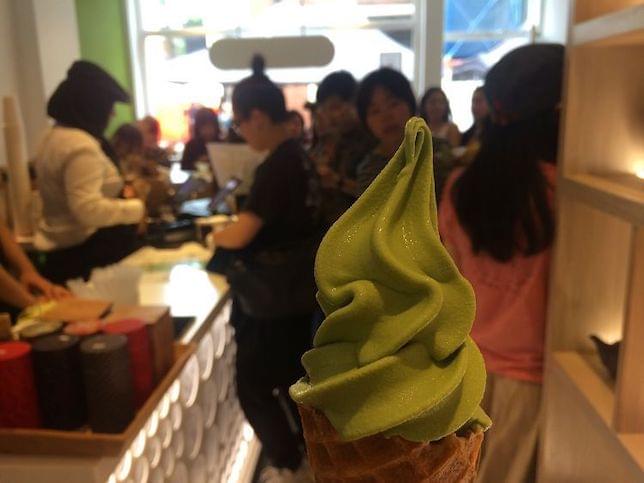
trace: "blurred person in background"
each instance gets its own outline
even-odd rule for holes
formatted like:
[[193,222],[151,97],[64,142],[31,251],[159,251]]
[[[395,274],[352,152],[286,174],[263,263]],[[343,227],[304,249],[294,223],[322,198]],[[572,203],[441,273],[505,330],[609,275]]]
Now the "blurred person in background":
[[145,148],[144,137],[135,124],[123,124],[117,129],[112,137],[111,142],[120,162],[121,171],[127,186],[133,190],[133,196],[142,200],[146,205],[146,209],[149,216],[157,216],[162,206],[170,203],[173,192],[168,174],[164,170],[159,168],[156,160],[147,157],[148,152]]
[[114,149],[103,135],[116,102],[129,102],[129,96],[109,74],[96,65],[86,61],[76,61],[68,70],[66,79],[58,86],[48,101],[47,113],[56,123],[45,135],[35,157],[37,180],[43,204],[42,216],[38,223],[34,242],[37,249],[47,253],[42,273],[57,284],[72,278],[81,277],[87,278],[93,268],[115,263],[136,249],[137,226],[144,227],[145,209],[140,199],[121,199],[124,182],[117,169],[119,161]]
[[471,163],[480,148],[480,141],[483,136],[484,130],[489,128],[490,119],[488,106],[484,91],[482,86],[475,88],[472,97],[472,112],[474,120],[472,125],[463,135],[461,140],[462,146],[454,150],[455,151],[458,164],[465,166]]
[[233,125],[252,149],[270,154],[257,168],[247,201],[234,223],[212,235],[216,250],[213,260],[227,252],[232,254],[232,259],[222,271],[229,281],[234,304],[231,320],[234,326],[237,345],[236,378],[239,401],[247,419],[255,431],[271,464],[262,471],[259,482],[289,482],[304,471],[301,426],[298,433],[293,432],[290,421],[300,424],[295,405],[288,395],[289,385],[304,374],[299,358],[309,347],[310,320],[316,304],[313,264],[319,238],[319,189],[314,167],[301,146],[291,135],[283,92],[264,74],[264,60],[257,55],[253,60],[253,74],[235,86],[232,97]]
[[451,110],[448,98],[444,92],[440,87],[430,87],[422,97],[419,104],[419,108],[421,116],[427,123],[431,131],[433,140],[440,139],[446,140],[452,148],[460,146],[461,136],[457,126],[451,120]]
[[405,123],[416,113],[416,103],[414,94],[410,83],[406,77],[398,71],[385,67],[368,74],[360,84],[356,99],[357,111],[360,119],[377,141],[376,146],[364,157],[357,170],[357,194],[362,194],[387,164],[402,142],[404,135]]
[[483,86],[479,86],[473,92],[471,104],[471,110],[473,117],[473,123],[471,127],[463,133],[461,140],[461,146],[467,146],[472,143],[478,144],[481,138],[485,123],[489,118],[489,109]]
[[159,121],[151,115],[147,115],[136,123],[136,125],[141,132],[143,139],[143,154],[146,159],[153,160],[159,165],[167,166],[169,165],[168,152],[159,145],[161,140],[161,127]]
[[208,163],[207,144],[220,141],[221,137],[218,117],[214,110],[204,107],[197,110],[195,114],[191,139],[186,143],[181,161],[181,166],[182,170],[195,171],[197,162]]
[[516,49],[505,56],[487,74],[483,91],[493,107],[490,125],[484,130],[480,150],[469,166],[452,174],[447,184],[439,212],[439,228],[443,241],[463,274],[472,283],[478,308],[471,332],[484,357],[488,373],[485,395],[481,405],[494,422],[486,436],[477,481],[484,483],[511,482],[521,483],[534,481],[540,423],[540,408],[548,284],[551,252],[555,229],[554,199],[564,47],[556,44],[535,44]]
[[305,109],[309,110],[311,121],[310,137],[309,150],[309,156],[311,156],[313,150],[317,147],[320,142],[321,137],[325,137],[327,129],[324,125],[324,120],[320,118],[320,117],[317,111],[317,105],[313,102],[307,102],[305,105]]
[[306,135],[305,128],[305,124],[303,116],[296,110],[289,110],[288,113],[288,125],[290,136],[304,146]]
[[145,161],[143,156],[144,144],[144,136],[137,126],[125,123],[118,127],[114,133],[110,141],[112,146],[119,161],[120,172],[126,175],[134,171],[138,172],[144,169],[144,165]]
[[313,146],[309,153],[315,164],[321,181],[322,191],[322,215],[326,224],[330,226],[348,209],[357,197],[357,167],[375,144],[375,140],[361,124],[356,111],[355,100],[358,84],[348,71],[339,71],[330,74],[323,79],[317,91],[315,115],[319,135],[317,144]]
[[446,181],[453,170],[461,164],[461,159],[455,154],[455,149],[460,143],[461,135],[457,127],[451,120],[451,109],[447,98],[443,90],[438,87],[431,87],[424,94],[419,104],[420,114],[427,123],[432,133],[433,162],[436,198],[439,205],[442,199],[442,191]]

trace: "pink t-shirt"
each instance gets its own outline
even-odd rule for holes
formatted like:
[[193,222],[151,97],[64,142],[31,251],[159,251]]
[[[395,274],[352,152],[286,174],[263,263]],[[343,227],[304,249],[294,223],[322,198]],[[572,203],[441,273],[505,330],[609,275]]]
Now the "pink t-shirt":
[[[458,221],[452,200],[452,188],[461,171],[452,174],[445,187],[439,211],[439,229],[444,242],[462,273],[472,284],[476,296],[477,310],[471,334],[481,350],[489,372],[524,381],[541,382],[542,378],[548,279],[551,253],[550,248],[533,256],[516,256],[508,262],[499,262],[484,253],[473,254],[470,239]],[[554,165],[542,163],[543,171],[550,185],[554,187],[556,174]]]

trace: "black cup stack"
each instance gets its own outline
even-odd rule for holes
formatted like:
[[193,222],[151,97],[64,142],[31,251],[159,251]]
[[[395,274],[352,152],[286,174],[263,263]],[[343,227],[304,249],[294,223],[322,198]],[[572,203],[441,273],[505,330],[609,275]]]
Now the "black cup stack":
[[43,425],[48,428],[64,430],[77,429],[86,423],[86,410],[81,365],[79,354],[79,337],[62,334],[57,334],[38,338],[32,344],[32,351],[36,384]]
[[124,430],[133,418],[135,410],[133,385],[128,354],[127,337],[123,335],[100,334],[81,343],[81,355],[90,427],[94,432],[111,433],[118,433]]

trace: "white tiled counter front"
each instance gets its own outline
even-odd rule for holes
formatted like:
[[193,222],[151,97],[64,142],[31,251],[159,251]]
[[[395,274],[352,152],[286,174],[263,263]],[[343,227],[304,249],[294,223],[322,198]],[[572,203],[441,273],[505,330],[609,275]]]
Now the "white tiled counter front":
[[140,301],[142,305],[170,305],[173,316],[193,316],[197,319],[184,334],[181,342],[197,342],[197,351],[189,360],[179,377],[175,380],[129,448],[124,448],[121,458],[76,458],[0,455],[0,483],[74,483],[101,482],[155,483],[250,482],[261,446],[245,419],[237,401],[234,379],[235,346],[232,327],[228,323],[231,305],[225,280],[221,277],[209,274],[200,268],[210,254],[198,245],[191,244],[178,250],[162,250],[144,249],[125,260],[124,264],[141,266],[145,271],[140,284]]

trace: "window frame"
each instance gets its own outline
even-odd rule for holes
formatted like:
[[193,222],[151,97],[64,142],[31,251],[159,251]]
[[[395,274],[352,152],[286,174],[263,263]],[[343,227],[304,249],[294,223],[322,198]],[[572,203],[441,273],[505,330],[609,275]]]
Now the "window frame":
[[[414,0],[414,17],[410,20],[401,19],[368,21],[354,27],[359,28],[369,28],[383,30],[399,30],[409,28],[412,33],[412,47],[414,54],[414,78],[412,82],[417,93],[422,93],[429,85],[440,85],[442,80],[443,56],[444,42],[461,41],[500,40],[515,38],[526,38],[533,43],[542,31],[544,0],[526,0],[528,4],[527,22],[532,24],[528,29],[517,31],[506,31],[444,32],[445,0]],[[149,36],[188,37],[218,35],[232,32],[210,32],[202,27],[176,30],[143,30],[140,0],[125,0],[130,50],[130,60],[134,91],[134,104],[136,116],[141,117],[148,113],[151,104],[147,88],[145,48],[145,39]],[[317,28],[301,27],[302,34]]]

